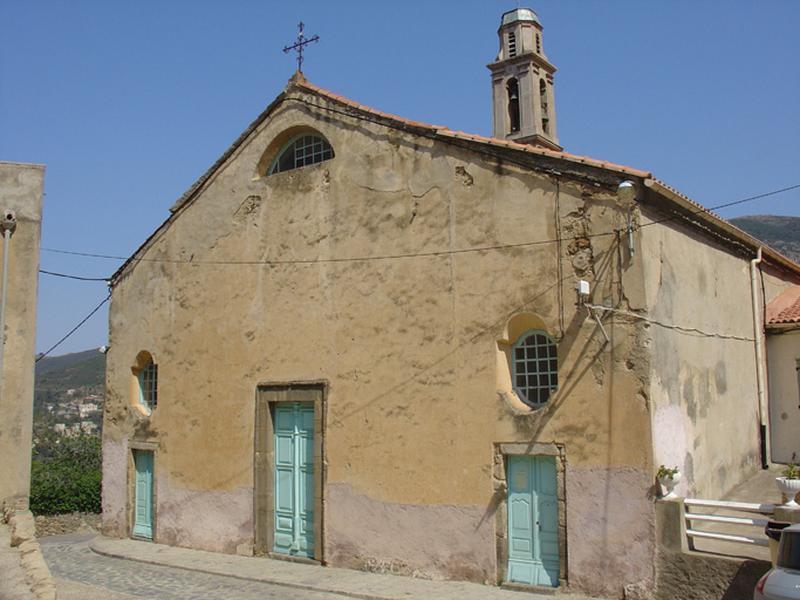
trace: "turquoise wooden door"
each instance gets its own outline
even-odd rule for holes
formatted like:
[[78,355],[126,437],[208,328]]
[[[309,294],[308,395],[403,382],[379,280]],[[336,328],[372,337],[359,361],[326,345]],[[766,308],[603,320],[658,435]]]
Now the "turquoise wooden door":
[[153,539],[153,473],[154,457],[152,451],[134,450],[133,452],[135,467],[134,496],[134,517],[133,536],[149,539]]
[[508,581],[533,585],[558,586],[559,573],[557,489],[555,459],[550,456],[510,456],[508,460],[508,516],[509,548]]
[[314,534],[313,523],[314,513],[313,431],[314,423],[314,412],[313,403],[279,403],[274,408],[275,470],[275,509],[274,552],[297,556],[314,557]]

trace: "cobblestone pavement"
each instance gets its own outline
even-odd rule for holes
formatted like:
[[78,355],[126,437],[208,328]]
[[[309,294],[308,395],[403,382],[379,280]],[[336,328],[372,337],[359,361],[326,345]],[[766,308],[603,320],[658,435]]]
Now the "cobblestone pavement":
[[342,600],[345,596],[240,579],[142,563],[98,555],[89,549],[87,542],[91,535],[70,535],[41,538],[40,542],[45,559],[57,583],[60,599],[68,600],[115,599],[142,598],[156,600],[249,600],[253,599],[300,600]]

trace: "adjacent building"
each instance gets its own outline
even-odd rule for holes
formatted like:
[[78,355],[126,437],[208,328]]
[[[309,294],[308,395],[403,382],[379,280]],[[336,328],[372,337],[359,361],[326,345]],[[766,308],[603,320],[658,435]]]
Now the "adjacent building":
[[766,344],[769,369],[769,386],[772,456],[773,461],[784,463],[800,463],[800,286],[795,286],[785,291],[768,304],[766,314],[767,339]]

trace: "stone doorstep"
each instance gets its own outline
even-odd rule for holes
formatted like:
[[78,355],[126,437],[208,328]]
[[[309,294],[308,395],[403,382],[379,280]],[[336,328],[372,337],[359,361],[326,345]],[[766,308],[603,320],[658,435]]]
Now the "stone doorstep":
[[474,583],[451,581],[431,581],[402,576],[371,573],[347,569],[297,563],[260,557],[247,557],[182,548],[128,539],[117,539],[98,536],[89,541],[89,548],[100,555],[158,565],[307,590],[339,594],[363,600],[407,600],[411,598],[435,598],[441,600],[519,600],[526,598],[533,600],[590,600],[587,596],[568,594],[544,594],[516,591]]

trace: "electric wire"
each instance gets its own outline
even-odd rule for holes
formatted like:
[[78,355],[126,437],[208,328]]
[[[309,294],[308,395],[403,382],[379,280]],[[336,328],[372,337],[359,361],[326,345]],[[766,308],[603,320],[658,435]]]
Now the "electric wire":
[[39,269],[39,273],[57,277],[70,279],[82,281],[103,282],[108,282],[111,280],[108,278],[98,278],[79,276],[55,272]]
[[47,350],[36,357],[35,362],[38,362],[44,358],[64,342],[84,324],[111,298],[110,292],[103,301],[99,304],[83,319],[56,343]]
[[[716,210],[757,200],[800,188],[800,184],[796,184],[784,188],[733,201],[707,208],[703,207],[699,209],[691,211],[690,215],[705,213],[709,213]],[[674,220],[678,216],[672,216],[652,221],[638,226],[639,229],[652,225]]]
[[[449,250],[369,256],[302,259],[226,261],[212,261],[134,257],[74,251],[42,247],[42,251],[59,254],[133,262],[154,262],[180,264],[219,265],[299,265],[328,263],[361,262],[379,260],[392,260],[421,257],[429,257],[525,247],[558,243],[580,238],[594,238],[618,235],[625,229],[616,229],[611,231],[588,234],[582,236],[564,237],[511,244],[501,244]],[[639,319],[661,326],[681,331],[719,338],[752,341],[752,338],[731,335],[711,333],[695,328],[662,323],[643,315],[622,310],[598,306],[593,308],[600,309]],[[689,211],[689,215],[705,213],[761,199],[800,188],[800,183],[776,190],[706,208],[702,207]],[[55,344],[36,358],[36,363],[61,345],[97,312],[111,298],[110,294],[70,331]],[[296,98],[291,99],[316,108],[402,130],[410,126],[401,127],[349,112],[322,106]],[[93,278],[59,273],[40,269],[40,273],[79,281],[110,282],[111,278]],[[682,214],[677,214],[639,225],[637,229],[686,217]]]
[[[269,266],[378,261],[379,260],[393,260],[422,257],[431,257],[516,248],[550,244],[580,239],[613,236],[626,230],[623,228],[605,232],[591,233],[579,236],[565,237],[508,244],[502,244],[423,252],[399,253],[382,255],[301,259],[228,260],[202,260],[136,257],[75,251],[44,247],[40,250],[52,253],[122,261],[206,265],[220,266],[227,265],[265,265]],[[794,190],[800,188],[800,183],[776,190],[709,207],[701,207],[689,211],[689,215],[708,213],[712,211],[761,199]],[[686,217],[681,213],[639,225],[637,229]],[[90,281],[95,278],[85,278]]]
[[[544,240],[515,244],[510,244],[421,253],[388,255],[368,257],[267,261],[189,261],[173,259],[132,259],[138,261],[202,264],[262,264],[266,265],[291,264],[308,264],[324,262],[342,262],[391,259],[456,254],[561,242],[573,238],[557,238],[552,240]],[[725,339],[734,339],[744,341],[753,341],[753,338],[708,332],[696,328],[664,323],[637,313],[607,307],[587,305],[591,308],[620,314],[652,323],[656,325],[684,332]],[[707,208],[701,208],[691,212],[694,214],[711,211],[760,199],[800,188],[799,184]],[[111,298],[111,293],[69,332],[50,348],[36,358],[36,363],[61,345],[100,309]],[[45,248],[41,250],[55,253],[109,259],[128,260],[127,257]],[[53,276],[83,281],[98,281],[109,282],[110,278],[92,278],[65,274],[40,269],[41,273]],[[590,234],[584,237],[598,237],[618,234],[622,229],[609,232]],[[672,220],[679,217],[673,216],[664,219],[647,223],[639,227],[643,227]]]

